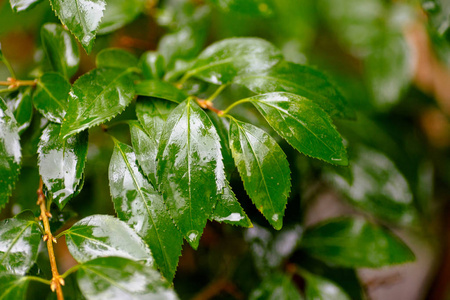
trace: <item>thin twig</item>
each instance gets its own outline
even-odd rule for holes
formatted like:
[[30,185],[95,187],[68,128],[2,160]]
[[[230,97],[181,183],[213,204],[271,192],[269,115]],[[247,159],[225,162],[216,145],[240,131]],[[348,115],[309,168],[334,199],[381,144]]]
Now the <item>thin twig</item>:
[[51,216],[50,212],[46,210],[45,196],[43,192],[43,182],[41,177],[39,187],[37,191],[38,197],[37,205],[39,206],[41,211],[40,218],[43,222],[44,226],[45,234],[43,237],[44,241],[46,241],[51,268],[53,278],[52,276],[50,287],[53,292],[57,291],[56,292],[58,300],[64,300],[62,289],[61,285],[64,285],[64,280],[59,274],[57,267],[56,260],[53,247],[53,243],[56,243],[56,238],[54,238],[51,232],[48,217],[52,217]]
[[36,86],[37,82],[37,80],[18,80],[12,77],[8,77],[7,80],[8,81],[0,81],[0,86],[8,86],[8,89],[12,89],[17,88],[21,86]]
[[197,102],[202,108],[211,110],[212,111],[219,115],[223,114],[222,113],[222,111],[214,107],[212,102],[208,100],[197,99]]

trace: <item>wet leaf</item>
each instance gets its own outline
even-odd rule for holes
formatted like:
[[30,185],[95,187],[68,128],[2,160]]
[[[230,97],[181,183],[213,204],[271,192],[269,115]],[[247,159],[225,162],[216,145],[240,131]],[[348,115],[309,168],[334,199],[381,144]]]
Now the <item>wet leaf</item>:
[[172,101],[178,103],[182,102],[184,100],[188,97],[184,91],[177,88],[173,85],[169,83],[163,81],[155,80],[147,80],[139,82],[135,87],[136,89],[136,94],[140,96],[146,96],[158,98]]
[[352,267],[365,267],[374,268],[414,261],[415,257],[409,248],[398,238],[386,229],[374,225],[362,219],[343,218],[341,219],[333,219],[314,226],[306,230],[300,243],[300,246],[311,255],[320,259],[326,262],[341,266]]
[[104,215],[92,215],[81,220],[75,223],[72,227],[65,231],[66,242],[70,252],[75,259],[81,263],[100,257],[107,257],[112,256],[121,257],[137,261],[142,260],[149,264],[153,264],[153,260],[150,250],[141,238],[127,224],[112,216]]
[[223,160],[226,174],[231,174],[236,168],[234,160],[231,152],[229,140],[229,122],[226,118],[220,117],[215,113],[207,110],[207,114],[215,126],[215,127],[220,138]]
[[352,300],[342,289],[342,288],[335,283],[325,278],[312,274],[308,272],[302,272],[302,275],[306,282],[305,294],[306,300],[326,300],[330,299],[337,300]]
[[127,69],[133,67],[137,67],[138,63],[138,59],[134,55],[127,51],[116,48],[106,48],[99,52],[96,57],[96,64],[97,68],[110,68]]
[[12,10],[16,13],[28,10],[32,8],[37,4],[43,0],[9,0]]
[[43,132],[38,146],[39,172],[47,190],[48,195],[50,199],[57,204],[60,209],[63,209],[76,191],[82,179],[88,150],[88,131],[81,132],[65,140],[60,136],[61,125],[50,123]]
[[61,134],[64,138],[81,131],[109,120],[124,110],[132,100],[135,94],[133,80],[130,71],[113,68],[104,68],[100,69],[95,69],[79,78],[74,84],[70,93],[69,102],[69,107],[67,111],[67,115],[62,125]]
[[351,173],[351,179],[331,169],[326,176],[352,204],[379,218],[396,224],[409,225],[416,223],[418,217],[417,212],[414,208],[413,196],[406,180],[391,160],[383,154],[374,150],[360,146],[354,149],[356,153],[352,157],[349,169]]
[[98,30],[98,34],[105,34],[110,33],[126,25],[134,20],[145,8],[146,0],[129,0],[125,1],[121,0],[106,0],[106,8],[103,13],[103,17]]
[[27,292],[29,281],[27,277],[15,275],[10,274],[0,273],[0,299],[5,300],[25,300]]
[[249,228],[253,226],[250,220],[242,208],[230,186],[228,182],[227,182],[223,193],[218,200],[216,205],[211,215],[210,219],[215,220],[213,221],[221,222],[233,225],[245,227]]
[[174,291],[170,288],[170,284],[161,278],[160,274],[155,270],[147,266],[134,261],[118,257],[107,257],[105,258],[99,258],[82,264],[80,268],[77,272],[77,277],[78,283],[83,294],[88,300],[102,300],[107,299],[112,300],[135,299],[178,299]]
[[312,100],[317,104],[325,111],[332,116],[343,118],[355,118],[355,113],[349,106],[347,102],[338,90],[330,81],[328,77],[323,73],[313,68],[306,66],[283,61],[274,67],[262,73],[245,74],[236,78],[234,82],[246,87],[254,93],[261,94],[275,92],[287,92],[296,94]]
[[252,292],[249,299],[252,300],[273,300],[280,299],[299,300],[303,298],[292,281],[291,277],[287,275],[279,273],[272,274],[263,281],[259,287]]
[[5,272],[18,275],[23,275],[29,270],[36,260],[41,237],[41,233],[35,220],[33,213],[30,211],[24,211],[15,217],[10,219],[3,220],[0,224],[0,272]]
[[160,80],[163,78],[165,71],[165,67],[164,57],[160,54],[156,52],[151,51],[147,51],[141,56],[139,64],[142,70],[143,75],[145,79],[149,79]]
[[248,73],[256,73],[264,71],[273,66],[281,60],[282,56],[279,50],[267,41],[257,38],[231,38],[214,43],[206,48],[197,58],[192,68],[187,72],[187,76],[194,76],[211,83],[216,84],[223,84],[231,82],[237,76]]
[[71,87],[69,82],[64,77],[57,73],[49,72],[51,73],[44,73],[38,80],[36,89],[33,95],[33,101],[34,105],[39,112],[50,121],[57,123],[62,123],[63,120],[69,105],[69,94]]
[[244,187],[250,197],[257,208],[264,216],[274,228],[278,230],[282,228],[284,212],[291,185],[290,170],[285,154],[272,137],[262,130],[250,124],[242,122],[232,119],[230,127],[230,146],[234,160],[240,175],[244,183]]
[[124,221],[138,233],[149,246],[151,250],[156,263],[163,274],[170,281],[173,279],[181,251],[181,247],[183,242],[182,235],[175,226],[167,210],[162,197],[157,193],[153,187],[140,172],[136,161],[136,157],[131,147],[117,141],[115,141],[115,146],[109,169],[109,179],[111,191],[115,209],[119,218]]
[[92,49],[96,35],[97,30],[101,22],[106,4],[104,0],[50,0],[53,9],[61,21],[72,33],[80,42],[87,53],[90,53]]
[[422,0],[422,7],[427,14],[427,19],[432,27],[436,30],[438,34],[444,36],[449,32],[450,26],[450,5],[448,1],[442,0]]
[[41,31],[41,36],[43,48],[50,63],[54,71],[61,73],[66,79],[70,79],[78,70],[80,60],[80,56],[78,46],[76,42],[69,32],[64,29],[61,25],[49,23],[42,26]]
[[33,114],[32,93],[32,88],[27,88],[27,89],[12,93],[5,98],[8,108],[12,111],[17,123],[19,130],[19,134],[22,134],[29,126],[31,122]]
[[19,175],[22,154],[21,153],[21,149],[18,125],[12,113],[8,108],[2,98],[0,98],[0,211],[8,202],[16,181]]
[[281,92],[275,92],[249,98],[258,110],[277,133],[296,149],[300,152],[312,157],[321,159],[327,162],[338,165],[347,165],[348,161],[346,151],[341,137],[335,128],[329,116],[316,104],[310,100],[294,94]]
[[208,0],[212,3],[218,6],[218,7],[226,12],[230,12],[231,11],[252,16],[264,16],[266,17],[272,15],[274,12],[275,4],[274,6],[273,0],[244,0],[246,1],[238,0]]
[[174,109],[168,117],[161,135],[157,158],[158,163],[157,170],[157,178],[159,187],[174,222],[194,249],[198,247],[199,241],[205,225],[217,201],[226,185],[224,167],[222,160],[221,148],[217,132],[213,124],[207,115],[195,102],[192,98],[188,98]]

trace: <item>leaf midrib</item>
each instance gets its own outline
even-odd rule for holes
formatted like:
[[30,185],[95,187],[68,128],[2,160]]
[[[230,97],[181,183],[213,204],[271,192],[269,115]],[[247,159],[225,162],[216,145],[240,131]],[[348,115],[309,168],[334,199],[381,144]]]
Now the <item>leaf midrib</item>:
[[10,253],[11,250],[17,242],[18,240],[22,235],[25,230],[32,225],[34,225],[34,223],[32,222],[28,222],[28,223],[17,235],[14,239],[11,244],[5,252],[1,260],[0,259],[0,264],[2,264],[5,259]]

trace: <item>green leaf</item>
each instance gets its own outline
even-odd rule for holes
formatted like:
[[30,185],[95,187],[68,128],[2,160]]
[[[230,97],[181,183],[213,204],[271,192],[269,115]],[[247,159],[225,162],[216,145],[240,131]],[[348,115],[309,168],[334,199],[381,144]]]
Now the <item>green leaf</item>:
[[252,292],[249,299],[252,300],[273,300],[280,299],[299,300],[303,298],[292,281],[291,277],[287,275],[280,273],[273,273],[263,281],[259,287]]
[[0,299],[5,300],[25,300],[27,292],[29,281],[27,277],[15,275],[10,274],[0,273]]
[[414,261],[415,257],[409,248],[399,239],[388,230],[374,225],[362,219],[343,218],[341,219],[332,219],[307,229],[304,234],[300,244],[309,254],[322,260],[332,264],[349,267],[363,267],[376,268],[384,266]]
[[87,53],[91,53],[97,30],[100,24],[106,4],[104,0],[75,0],[71,1],[65,0],[50,0],[53,9],[60,20],[72,33],[80,42]]
[[142,96],[146,96],[158,98],[172,101],[178,103],[182,102],[184,100],[188,97],[184,91],[177,88],[173,85],[167,82],[156,80],[145,80],[138,83],[135,87],[137,95]]
[[226,184],[219,137],[213,124],[207,115],[196,103],[192,98],[188,98],[174,109],[167,119],[161,137],[157,157],[158,164],[157,169],[157,176],[159,189],[162,193],[164,200],[175,223],[184,236],[195,250],[198,246],[200,238],[207,221],[216,203]]
[[138,67],[138,59],[134,55],[127,51],[116,48],[107,48],[99,52],[96,57],[96,64],[97,68],[112,68],[127,69],[133,67]]
[[92,215],[75,223],[72,227],[65,231],[67,245],[71,254],[78,262],[82,263],[100,257],[116,256],[138,261],[142,260],[150,264],[154,263],[150,250],[141,238],[127,224],[112,216],[104,215]]
[[132,100],[135,94],[133,80],[130,71],[112,68],[104,68],[93,70],[80,77],[74,84],[70,93],[69,102],[69,107],[61,129],[61,135],[65,138],[73,134],[102,123],[111,119],[124,110]]
[[220,197],[210,217],[210,219],[218,222],[222,222],[233,225],[249,228],[253,227],[253,225],[248,217],[242,208],[230,186],[227,181],[224,189],[224,193]]
[[223,84],[231,82],[237,76],[249,73],[255,73],[262,72],[272,67],[282,59],[280,51],[267,41],[257,38],[230,38],[215,43],[206,48],[197,58],[193,66],[185,75],[187,77],[195,76],[205,81],[215,84]]
[[47,190],[50,199],[57,204],[62,210],[77,190],[83,176],[84,169],[87,156],[88,146],[88,131],[81,132],[65,140],[60,136],[61,125],[50,123],[43,132],[38,147],[39,163],[39,172]]
[[151,79],[160,80],[163,78],[165,71],[165,64],[163,56],[157,52],[147,51],[141,56],[139,64],[145,79]]
[[119,218],[124,221],[134,229],[144,240],[149,245],[156,263],[163,274],[168,280],[172,280],[174,276],[180,254],[183,241],[181,234],[175,226],[164,204],[163,198],[159,195],[145,177],[140,173],[138,165],[136,163],[136,157],[131,147],[117,141],[115,141],[115,146],[109,169],[109,179],[111,191],[115,209]]
[[78,70],[80,60],[80,56],[78,46],[74,39],[61,25],[49,23],[42,26],[41,31],[41,36],[43,48],[50,63],[54,71],[61,73],[65,78],[70,79]]
[[226,12],[230,12],[231,11],[252,16],[262,16],[266,17],[272,15],[274,12],[275,4],[274,6],[273,0],[208,0]]
[[17,13],[19,12],[28,10],[32,8],[37,4],[43,0],[9,0],[13,12]]
[[98,30],[98,34],[105,34],[110,33],[126,25],[134,20],[145,8],[146,0],[129,0],[125,1],[121,0],[106,0],[106,8],[103,13],[103,17]]
[[41,233],[35,220],[33,213],[30,211],[24,211],[15,217],[10,219],[3,220],[0,224],[0,238],[2,242],[0,245],[0,271],[5,271],[8,273],[19,275],[24,275],[29,270],[36,260],[41,237]]
[[18,92],[14,92],[9,95],[5,98],[7,105],[12,112],[13,110],[13,114],[16,120],[17,124],[19,128],[19,134],[22,134],[29,126],[31,122],[33,114],[32,93],[32,88],[30,87],[23,90],[19,90]]
[[443,36],[449,32],[450,26],[450,2],[443,0],[421,0],[422,4],[422,8],[424,9],[427,14],[427,19],[431,25],[437,32],[438,34]]
[[347,102],[325,74],[313,68],[306,66],[283,61],[279,64],[265,72],[250,74],[245,74],[236,78],[234,82],[246,87],[254,93],[261,94],[275,92],[287,92],[296,94],[302,96],[311,100],[318,104],[322,109],[332,116],[343,118],[355,118],[355,113],[349,106]]
[[50,121],[57,123],[62,123],[63,120],[69,105],[69,94],[71,87],[69,82],[64,77],[57,73],[44,73],[38,80],[36,89],[33,95],[33,101],[34,105],[39,112]]
[[22,154],[21,153],[21,149],[19,133],[19,129],[12,113],[10,112],[2,98],[0,98],[0,210],[4,207],[8,201],[14,187],[16,181],[19,175]]
[[327,279],[310,273],[303,270],[301,273],[306,282],[305,294],[306,300],[326,300],[330,299],[337,300],[351,300],[351,298],[344,292],[342,288],[335,283]]
[[413,196],[405,178],[399,171],[391,160],[383,154],[374,150],[360,146],[355,149],[356,153],[351,159],[352,163],[349,167],[351,174],[351,178],[331,169],[326,176],[352,204],[360,208],[377,217],[393,223],[404,225],[410,225],[416,223],[418,218],[417,212],[414,205]]
[[329,116],[316,104],[310,100],[294,94],[282,92],[277,92],[251,97],[249,99],[263,116],[275,131],[296,149],[300,152],[312,157],[321,159],[327,162],[338,165],[347,165],[348,161],[346,151],[341,137],[335,128]]
[[236,168],[234,160],[231,152],[229,140],[229,123],[227,119],[219,116],[215,113],[209,110],[206,111],[213,124],[215,125],[215,127],[220,138],[223,160],[226,174],[230,174],[234,172]]
[[244,187],[250,197],[257,208],[264,216],[274,228],[278,230],[282,228],[284,212],[291,186],[290,169],[285,154],[272,137],[262,130],[250,124],[232,120],[230,127],[230,146],[234,160],[240,175],[244,183]]
[[78,283],[83,294],[88,300],[102,300],[107,299],[112,300],[135,299],[178,299],[174,291],[170,288],[170,284],[162,279],[159,273],[155,270],[147,266],[134,261],[118,257],[107,257],[105,258],[100,258],[81,264],[77,274]]

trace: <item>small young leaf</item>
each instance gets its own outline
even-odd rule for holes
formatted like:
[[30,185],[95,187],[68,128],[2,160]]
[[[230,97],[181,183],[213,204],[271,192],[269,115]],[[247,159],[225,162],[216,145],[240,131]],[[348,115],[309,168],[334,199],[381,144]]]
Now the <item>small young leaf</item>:
[[130,71],[113,68],[104,68],[93,70],[80,77],[74,84],[70,93],[68,110],[61,129],[61,135],[65,138],[73,134],[102,123],[109,120],[114,117],[125,109],[133,99],[135,93],[133,80]]
[[19,128],[19,134],[22,134],[29,126],[31,122],[33,114],[32,92],[32,88],[27,88],[27,89],[12,93],[5,98],[7,104],[9,108],[13,113]]
[[273,0],[244,0],[246,1],[238,0],[208,0],[226,12],[230,12],[231,11],[252,16],[261,16],[266,17],[272,15],[274,11],[274,6]]
[[137,233],[126,224],[113,216],[103,215],[92,215],[77,222],[72,227],[65,231],[67,245],[71,254],[78,262],[82,263],[100,257],[116,256],[138,261],[142,260],[150,264],[154,262],[149,248]]
[[134,261],[119,257],[107,257],[100,258],[81,264],[80,268],[77,273],[77,277],[78,283],[83,294],[88,300],[102,300],[106,299],[113,300],[136,299],[178,299],[174,291],[170,288],[170,284],[161,278],[160,274],[155,270],[147,266]]
[[10,219],[3,220],[0,224],[0,238],[2,242],[0,245],[0,271],[18,275],[24,275],[29,270],[36,260],[41,237],[41,233],[35,220],[33,213],[30,211],[24,211],[15,217]]
[[104,11],[102,19],[98,30],[98,34],[105,34],[110,33],[120,28],[133,21],[145,8],[146,0],[129,0],[125,1],[121,0],[106,0],[106,8]]
[[348,164],[347,154],[341,137],[335,128],[329,116],[316,104],[310,100],[294,94],[282,92],[277,92],[251,97],[251,101],[275,131],[298,151],[315,158],[318,158],[330,163],[344,166]]
[[140,172],[132,148],[115,140],[115,146],[109,169],[109,177],[110,187],[115,209],[119,218],[124,221],[134,229],[144,240],[149,245],[156,263],[163,274],[168,280],[172,280],[175,272],[180,254],[183,241],[182,235],[175,226],[164,204],[163,198],[159,195],[148,181]]
[[262,130],[250,124],[232,120],[230,127],[230,146],[234,160],[240,175],[244,183],[245,189],[257,208],[265,217],[274,228],[278,230],[282,228],[284,212],[291,186],[290,181],[290,169],[285,154],[272,137]]
[[115,48],[108,48],[99,52],[96,57],[96,64],[97,68],[110,68],[127,69],[133,67],[138,67],[138,59],[134,55],[127,51]]
[[90,53],[93,47],[94,42],[97,30],[100,24],[106,4],[104,0],[83,0],[85,1],[77,0],[70,1],[64,0],[50,0],[53,9],[61,21],[72,33],[80,42],[87,53]]
[[54,71],[61,73],[66,79],[70,79],[77,71],[79,66],[80,56],[78,46],[74,39],[61,25],[49,23],[42,26],[41,31],[41,36],[43,48],[50,63]]
[[57,73],[45,73],[38,79],[36,90],[33,95],[33,101],[34,105],[39,112],[50,121],[57,123],[62,123],[68,107],[69,94],[71,87],[69,82],[64,77]]
[[[9,0],[12,10],[16,13],[28,10],[35,6],[37,4],[43,0]],[[0,299],[4,299],[2,298],[0,298]]]
[[164,200],[175,223],[184,236],[195,250],[198,246],[204,226],[226,184],[219,137],[215,128],[207,115],[192,98],[188,98],[174,109],[166,121],[161,137],[157,157],[158,164],[157,169],[157,177],[159,189],[162,193]]
[[281,273],[272,274],[263,281],[259,287],[252,292],[249,299],[252,300],[279,299],[300,300],[303,298],[292,281],[291,276],[286,275]]
[[163,81],[155,80],[146,80],[138,83],[135,87],[137,95],[142,96],[146,96],[158,98],[172,101],[178,103],[182,102],[184,100],[188,97],[184,91],[177,88],[173,85],[169,83]]
[[38,146],[39,162],[39,173],[47,189],[50,199],[57,204],[60,209],[63,209],[64,207],[76,191],[79,184],[83,176],[84,169],[87,156],[88,144],[88,131],[81,132],[65,140],[60,136],[61,125],[50,123],[43,132]]
[[342,288],[335,283],[329,280],[319,276],[303,271],[302,274],[306,282],[305,295],[307,300],[326,300],[330,299],[337,300],[352,300],[342,289]]
[[272,67],[282,59],[280,51],[267,41],[257,38],[231,38],[214,43],[206,48],[197,58],[192,68],[187,72],[187,76],[194,76],[211,83],[216,84],[223,84],[231,82],[237,76],[248,73],[255,73],[262,72]]
[[139,64],[141,69],[142,69],[142,73],[145,79],[151,79],[160,80],[163,78],[165,71],[165,64],[163,56],[157,52],[147,51],[141,56]]
[[21,149],[19,133],[19,129],[13,115],[8,108],[2,98],[0,98],[0,161],[2,162],[0,165],[0,210],[5,206],[8,201],[17,179],[19,175],[22,154],[21,153]]
[[336,88],[329,80],[325,74],[311,67],[301,65],[283,61],[274,67],[263,73],[245,74],[236,78],[234,82],[244,86],[255,93],[260,94],[275,92],[290,92],[308,98],[316,103],[324,110],[332,116],[343,118],[355,118],[355,112],[349,106],[345,99]]
[[0,273],[0,299],[5,300],[25,300],[27,292],[29,281],[27,277],[10,274]]
[[218,222],[222,222],[233,225],[249,228],[253,227],[252,223],[240,205],[237,199],[228,182],[227,183],[224,189],[224,193],[219,198],[215,208],[210,217],[210,219]]
[[416,258],[409,248],[399,239],[386,229],[374,225],[362,219],[343,218],[341,219],[333,219],[317,225],[306,230],[299,245],[306,250],[309,254],[322,260],[336,265],[350,267],[365,267],[374,268],[413,261]]

